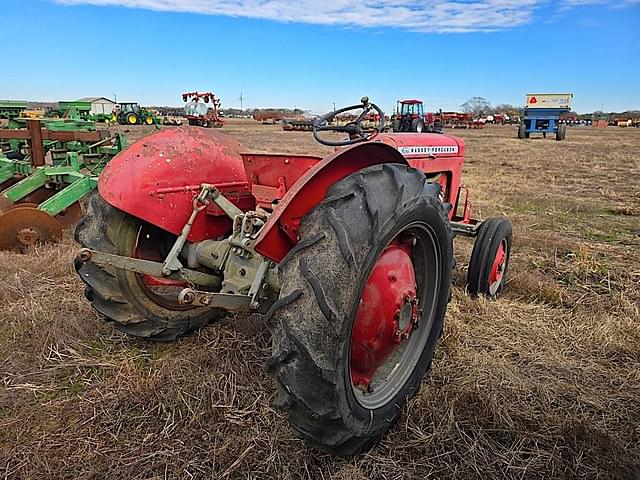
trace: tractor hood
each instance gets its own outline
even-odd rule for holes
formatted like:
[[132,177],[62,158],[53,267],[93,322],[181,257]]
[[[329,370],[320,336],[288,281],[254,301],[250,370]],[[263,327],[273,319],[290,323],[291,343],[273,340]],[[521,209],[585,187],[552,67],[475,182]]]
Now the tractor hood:
[[383,134],[378,136],[375,141],[381,141],[395,148],[407,159],[416,158],[463,157],[465,148],[464,141],[460,138],[447,135],[432,133],[396,133],[392,134]]

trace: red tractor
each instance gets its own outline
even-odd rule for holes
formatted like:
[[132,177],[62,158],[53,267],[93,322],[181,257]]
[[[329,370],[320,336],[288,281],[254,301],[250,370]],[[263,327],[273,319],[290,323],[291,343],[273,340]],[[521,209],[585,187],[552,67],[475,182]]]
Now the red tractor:
[[[313,447],[338,455],[353,455],[371,448],[399,417],[403,406],[417,391],[432,360],[451,294],[454,236],[476,237],[468,272],[468,293],[496,298],[505,286],[512,238],[510,222],[506,218],[473,219],[467,190],[460,186],[465,147],[462,139],[440,134],[384,134],[384,113],[364,96],[362,103],[331,112],[315,120],[314,137],[322,144],[339,148],[324,158],[306,155],[247,152],[235,139],[217,132],[200,129],[166,129],[142,139],[114,158],[101,175],[99,185],[75,234],[81,246],[75,265],[92,306],[125,333],[153,340],[170,341],[227,313],[261,313],[273,329],[272,354],[264,366],[275,381],[278,395],[274,405],[286,412],[293,429]],[[331,124],[335,116],[358,108],[362,112],[346,125]],[[372,113],[380,115],[377,128],[363,129],[362,120]],[[330,130],[347,136],[342,141],[322,133]]]
[[442,128],[441,124],[435,121],[434,113],[424,113],[423,101],[416,99],[398,100],[395,114],[392,121],[392,129],[394,133],[407,132],[423,133],[424,132],[441,132]]
[[192,126],[210,127],[219,128],[223,126],[223,122],[220,117],[219,110],[221,103],[214,93],[210,92],[200,93],[202,92],[188,92],[182,94],[183,101],[187,102],[184,109],[185,116],[188,120],[188,124]]

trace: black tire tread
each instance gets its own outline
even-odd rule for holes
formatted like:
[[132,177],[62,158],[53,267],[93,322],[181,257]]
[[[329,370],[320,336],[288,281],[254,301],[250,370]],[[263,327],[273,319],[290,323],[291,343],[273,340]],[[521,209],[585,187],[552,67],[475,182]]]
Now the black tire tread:
[[[469,264],[467,279],[467,291],[471,296],[483,295],[490,297],[487,281],[489,274],[488,269],[492,266],[493,260],[489,258],[495,255],[493,248],[496,243],[496,238],[498,245],[507,234],[510,238],[512,228],[509,220],[503,217],[493,217],[485,220],[479,228],[478,234],[475,240]],[[502,286],[495,296],[499,295],[503,287]],[[505,269],[505,281],[507,271]]]
[[[450,233],[445,207],[439,199],[440,186],[425,183],[424,173],[402,165],[388,164],[368,168],[333,185],[327,193],[327,199],[340,198],[341,207],[367,219],[370,231],[358,231],[344,216],[336,215],[336,202],[322,202],[303,219],[300,230],[300,239],[312,238],[320,232],[327,232],[325,238],[290,256],[285,264],[279,266],[282,285],[281,298],[269,313],[275,324],[272,355],[265,363],[265,369],[276,381],[278,395],[273,405],[286,412],[293,428],[309,445],[322,451],[343,456],[354,455],[369,448],[379,440],[385,430],[372,432],[361,430],[347,422],[341,413],[337,398],[339,385],[336,354],[343,339],[339,338],[344,319],[340,290],[354,284],[368,252],[378,233],[380,220],[392,222],[399,208],[418,202],[425,202],[435,206]],[[396,193],[397,197],[392,200],[370,191],[372,185],[387,186],[387,191]]]
[[[194,318],[180,319],[160,318],[140,312],[131,301],[121,287],[114,269],[76,261],[75,268],[82,281],[86,284],[85,295],[95,310],[114,323],[115,328],[130,335],[156,341],[173,341],[189,332],[201,328],[211,321],[215,313],[208,317],[200,314]],[[84,247],[107,253],[118,254],[115,239],[118,231],[126,214],[106,203],[96,191],[89,197],[86,213],[77,226],[74,239]]]

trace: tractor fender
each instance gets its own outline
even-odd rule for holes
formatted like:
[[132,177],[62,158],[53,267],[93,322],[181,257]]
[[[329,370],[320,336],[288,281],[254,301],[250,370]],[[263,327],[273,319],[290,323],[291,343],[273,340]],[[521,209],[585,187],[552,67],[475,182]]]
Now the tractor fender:
[[298,231],[302,218],[324,199],[329,188],[337,182],[358,171],[371,166],[387,163],[409,164],[396,148],[380,141],[373,141],[354,145],[346,149],[342,149],[320,161],[299,178],[290,190],[288,190],[275,209],[256,240],[255,250],[262,255],[276,262],[280,262],[289,251],[293,247],[298,243]]
[[[101,196],[111,205],[133,216],[178,236],[193,211],[193,198],[200,190],[203,183],[213,184],[230,200],[243,210],[251,210],[255,204],[248,185],[240,152],[244,149],[234,138],[214,130],[195,128],[163,129],[136,142],[112,159],[100,175],[98,187]],[[209,205],[204,213],[197,216],[187,240],[194,243],[209,238],[218,238],[228,233],[232,226],[231,220],[215,205]]]

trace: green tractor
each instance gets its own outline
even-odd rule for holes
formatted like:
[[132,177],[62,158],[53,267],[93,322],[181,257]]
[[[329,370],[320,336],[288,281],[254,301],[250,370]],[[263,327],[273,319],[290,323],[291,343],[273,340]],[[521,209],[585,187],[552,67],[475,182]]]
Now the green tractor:
[[141,107],[137,102],[125,102],[120,104],[119,102],[116,113],[116,119],[119,124],[124,125],[153,125],[159,123],[153,112]]

